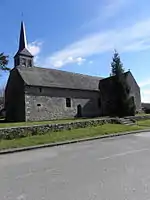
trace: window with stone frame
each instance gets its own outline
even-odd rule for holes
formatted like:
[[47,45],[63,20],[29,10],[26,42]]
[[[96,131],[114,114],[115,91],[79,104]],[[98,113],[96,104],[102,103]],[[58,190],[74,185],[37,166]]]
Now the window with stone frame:
[[71,98],[66,98],[66,107],[71,107]]

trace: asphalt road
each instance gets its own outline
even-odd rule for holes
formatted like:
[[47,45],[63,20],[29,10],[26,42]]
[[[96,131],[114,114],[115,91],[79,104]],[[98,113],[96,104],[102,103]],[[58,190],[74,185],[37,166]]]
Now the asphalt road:
[[0,200],[150,200],[150,133],[140,134],[120,137],[116,138],[99,140],[50,148],[43,149],[0,156]]

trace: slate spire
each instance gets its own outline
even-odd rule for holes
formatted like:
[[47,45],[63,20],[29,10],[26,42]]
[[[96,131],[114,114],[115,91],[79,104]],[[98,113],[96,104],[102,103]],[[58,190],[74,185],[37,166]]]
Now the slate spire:
[[25,48],[27,48],[27,42],[25,28],[24,22],[22,20],[21,25],[20,33],[19,46],[19,51],[21,51]]
[[22,20],[21,25],[20,34],[19,43],[19,47],[17,52],[14,57],[14,65],[15,67],[19,66],[28,67],[33,67],[33,56],[29,51],[27,46],[27,42],[25,28],[24,22]]

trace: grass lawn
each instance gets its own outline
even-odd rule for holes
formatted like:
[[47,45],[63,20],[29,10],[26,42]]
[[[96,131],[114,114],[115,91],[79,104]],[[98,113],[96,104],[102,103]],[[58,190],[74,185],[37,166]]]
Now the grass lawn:
[[[59,123],[57,124],[70,122],[81,121],[90,120],[90,118],[85,118],[82,119],[76,118],[72,119],[62,119],[58,120],[44,121],[28,122],[22,122],[12,123],[14,122],[10,123],[5,123],[1,122],[0,124],[0,128],[12,127],[25,126],[35,125],[50,124],[54,124]],[[95,120],[93,119],[102,119],[102,117],[97,117],[99,118],[91,118],[91,119]],[[140,115],[147,115],[145,114],[137,114]],[[150,115],[150,114],[146,114],[149,115]]]
[[137,122],[138,125],[141,126],[150,127],[150,119],[146,120],[142,120]]
[[[29,122],[20,122],[14,123],[16,122],[12,123],[2,123],[1,121],[0,126],[0,128],[12,127],[25,126],[35,125],[48,124],[54,124],[59,123],[57,124],[71,122],[77,121],[90,120],[89,118],[85,118],[81,119],[73,118],[75,119],[63,119],[57,120],[45,121]],[[99,119],[97,118],[91,118],[94,119]]]
[[140,113],[136,114],[136,116],[149,116],[150,114],[143,113]]
[[99,136],[101,135],[114,133],[127,131],[138,130],[143,129],[143,126],[129,126],[117,124],[105,124],[95,127],[91,127],[79,129],[70,130],[70,131],[53,132],[42,135],[30,136],[25,138],[10,140],[1,140],[0,143],[0,150],[5,149],[20,147],[24,147],[41,144],[51,143],[69,140],[74,139],[76,139],[88,137]]

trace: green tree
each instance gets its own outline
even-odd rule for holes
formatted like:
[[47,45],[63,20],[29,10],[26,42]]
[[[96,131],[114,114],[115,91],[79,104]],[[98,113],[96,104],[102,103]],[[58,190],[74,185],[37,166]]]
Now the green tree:
[[116,76],[117,75],[118,76],[123,73],[124,73],[124,70],[123,65],[120,59],[120,57],[117,51],[115,49],[114,51],[114,55],[112,59],[111,68],[111,76]]
[[0,53],[0,70],[7,71],[11,69],[7,67],[8,61],[8,56],[4,55],[4,53]]
[[126,79],[127,73],[124,73],[125,71],[119,55],[116,50],[115,50],[112,63],[111,64],[111,76],[113,76],[115,89],[116,100],[116,104],[114,114],[120,117],[122,117],[130,115],[134,115],[135,113],[135,106],[134,102],[130,97],[130,88],[128,84],[127,83]]

